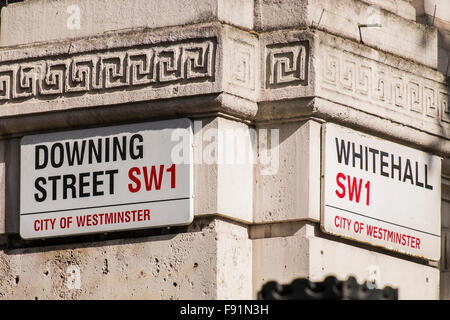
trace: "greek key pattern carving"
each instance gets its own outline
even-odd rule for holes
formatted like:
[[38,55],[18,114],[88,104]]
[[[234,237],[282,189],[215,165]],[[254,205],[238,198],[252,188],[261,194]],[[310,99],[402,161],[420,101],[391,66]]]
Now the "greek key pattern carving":
[[444,91],[440,91],[438,97],[438,105],[442,110],[442,121],[450,123],[450,112],[449,101],[450,101],[448,93]]
[[266,88],[276,88],[299,85],[308,85],[308,71],[309,49],[309,45],[307,41],[302,41],[285,44],[278,44],[268,45],[266,48]]
[[237,40],[231,40],[232,47],[231,58],[232,56],[231,65],[231,71],[229,83],[236,86],[245,88],[251,90],[255,90],[255,47],[250,44]]
[[321,58],[321,88],[343,94],[374,104],[413,115],[426,117],[432,119],[439,119],[445,122],[450,122],[450,113],[448,103],[449,99],[448,88],[444,85],[438,82],[422,78],[409,72],[403,71],[372,61],[364,61],[358,57],[354,57],[350,54],[328,50]]
[[117,88],[137,89],[144,87],[161,87],[165,85],[177,83],[181,85],[194,82],[215,81],[215,61],[216,39],[200,39],[187,42],[173,43],[143,47],[138,49],[118,49],[110,51],[101,51],[93,53],[85,53],[67,57],[51,57],[46,60],[27,61],[26,63],[0,63],[0,104],[13,99],[29,99],[35,97],[46,98],[53,95],[65,95],[102,90],[113,90]]

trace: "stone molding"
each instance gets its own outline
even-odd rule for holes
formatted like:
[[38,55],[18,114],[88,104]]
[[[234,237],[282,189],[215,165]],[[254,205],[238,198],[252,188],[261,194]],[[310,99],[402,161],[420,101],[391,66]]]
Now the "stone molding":
[[214,81],[215,73],[215,61],[216,39],[212,38],[192,39],[187,43],[175,42],[140,48],[105,50],[70,56],[66,58],[54,57],[47,59],[33,60],[22,63],[2,63],[0,67],[0,105],[12,100],[19,99],[26,100],[34,97],[45,99],[55,96],[69,96],[73,93],[83,93],[119,89],[123,90],[146,87],[156,87],[179,82],[187,83],[192,82]]
[[269,89],[289,86],[308,85],[308,69],[309,47],[307,40],[302,42],[293,42],[285,44],[274,44],[266,46],[266,78],[265,89]]
[[[18,121],[10,118],[32,117],[37,114],[52,114],[56,112],[119,105],[134,103],[167,104],[165,111],[158,110],[158,116],[188,115],[216,112],[232,115],[246,121],[277,120],[313,115],[314,108],[303,107],[316,97],[364,112],[388,121],[387,127],[398,123],[447,140],[450,132],[449,88],[440,74],[432,69],[321,31],[308,29],[276,31],[255,34],[217,23],[208,23],[189,27],[119,32],[91,38],[7,48],[0,51],[0,119],[6,132],[25,133],[30,129],[16,128]],[[197,98],[198,106],[190,107],[174,106],[169,100],[189,98]],[[51,124],[46,123],[40,128],[32,127],[41,130],[51,129]],[[303,99],[302,103],[295,103],[296,99]],[[211,105],[211,94],[216,97]],[[322,107],[320,113],[327,113]],[[329,112],[335,117],[335,110]],[[146,116],[153,116],[149,110]],[[127,115],[121,121],[128,121]]]
[[406,124],[439,135],[449,136],[450,130],[449,87],[440,82],[426,78],[420,75],[369,59],[363,59],[359,56],[347,51],[329,47],[325,47],[321,50],[317,73],[320,85],[317,89],[318,95],[323,98],[328,98],[331,94],[335,102],[361,109],[369,113],[381,115],[396,121],[407,116]]

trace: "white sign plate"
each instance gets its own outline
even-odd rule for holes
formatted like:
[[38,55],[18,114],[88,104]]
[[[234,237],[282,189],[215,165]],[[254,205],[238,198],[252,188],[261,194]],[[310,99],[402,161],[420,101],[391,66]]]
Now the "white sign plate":
[[434,260],[440,260],[440,246],[441,158],[418,150],[371,136],[327,122],[324,127],[322,170],[323,180],[323,194],[321,226],[325,232],[411,255]]
[[191,121],[187,119],[170,120],[27,136],[21,139],[20,228],[20,236],[25,239],[42,238],[124,230],[129,230],[161,226],[190,224],[193,218],[193,162]]

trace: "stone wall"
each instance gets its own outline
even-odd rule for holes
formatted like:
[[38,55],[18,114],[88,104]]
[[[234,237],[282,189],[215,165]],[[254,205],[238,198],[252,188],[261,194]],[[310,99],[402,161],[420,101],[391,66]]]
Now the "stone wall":
[[[332,274],[345,281],[352,274],[361,282],[376,278],[378,286],[398,287],[400,299],[448,299],[448,246],[450,127],[449,86],[443,67],[445,61],[448,4],[442,3],[434,25],[428,25],[429,5],[427,1],[376,0],[283,0],[231,1],[219,0],[185,1],[113,0],[103,1],[29,0],[2,8],[0,50],[0,271],[0,296],[5,299],[254,299],[263,284],[271,279],[285,284],[300,276],[319,281]],[[183,117],[192,119],[194,134],[194,220],[191,225],[143,230],[26,241],[19,237],[20,187],[20,139],[25,135]],[[321,186],[322,125],[331,122],[442,157],[442,242],[440,262],[412,256],[327,234],[320,228],[322,199]],[[251,135],[256,133],[259,141],[277,131],[276,162],[266,163],[261,144],[253,145],[244,163],[206,162],[207,151],[214,150],[215,156],[233,154],[232,147],[217,138],[233,131],[238,141],[251,144]],[[360,27],[377,22],[382,27]]]

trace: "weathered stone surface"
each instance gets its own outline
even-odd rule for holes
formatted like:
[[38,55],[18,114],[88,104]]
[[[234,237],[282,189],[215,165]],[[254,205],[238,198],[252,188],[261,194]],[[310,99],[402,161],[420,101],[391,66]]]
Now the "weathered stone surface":
[[362,0],[360,1],[365,2],[373,6],[375,10],[378,6],[378,8],[386,10],[406,19],[414,21],[416,20],[416,11],[414,6],[412,5],[410,0]]
[[[260,0],[255,3],[255,29],[264,31],[300,27],[304,28],[309,27],[317,28],[358,42],[362,40],[367,45],[420,63],[435,69],[437,65],[437,33],[436,29],[429,28],[380,9],[366,2],[349,0],[305,0],[301,1],[289,0],[280,1],[268,0]],[[383,27],[367,28],[362,28],[360,37],[358,24],[374,24],[379,23]],[[412,10],[409,6],[407,17],[412,19]],[[379,4],[382,9],[386,8],[385,4]]]
[[291,99],[297,97],[309,97],[314,95],[315,81],[315,69],[316,55],[314,33],[307,31],[276,31],[268,33],[263,33],[259,38],[260,40],[261,52],[259,63],[261,70],[260,86],[262,89],[257,101],[278,100],[282,100]]
[[337,0],[304,0],[300,1],[288,0],[279,1],[267,0],[252,1],[248,0],[203,0],[194,6],[188,1],[155,1],[137,0],[127,1],[115,0],[106,2],[106,0],[96,1],[80,0],[75,3],[67,0],[59,1],[40,0],[10,5],[3,10],[1,44],[5,46],[29,43],[91,36],[113,31],[136,28],[156,28],[219,21],[248,29],[265,30],[318,26],[326,30],[360,42],[358,24],[381,23],[382,28],[363,28],[361,33],[364,43],[413,60],[434,68],[437,66],[437,53],[435,49],[437,42],[437,31],[413,22],[413,7],[403,1],[388,4],[384,1],[375,7],[371,1]]
[[205,215],[218,214],[239,221],[249,223],[253,222],[253,178],[255,149],[255,136],[252,140],[252,134],[247,124],[222,118],[206,119],[194,119],[194,162],[195,166],[194,173],[194,190],[195,195],[194,202],[194,215]]
[[252,258],[253,262],[253,298],[256,298],[257,292],[261,290],[262,286],[266,283],[273,280],[285,284],[290,282],[296,278],[306,278],[309,274],[309,241],[306,235],[306,227],[304,222],[290,222],[281,224],[256,225],[249,230],[250,236],[253,240],[253,254]]
[[223,89],[231,94],[243,97],[253,101],[257,101],[261,89],[260,82],[262,69],[259,66],[259,60],[261,48],[260,47],[258,36],[253,34],[236,29],[228,26],[224,26],[223,31],[223,35],[222,52],[219,53],[219,57],[223,60],[223,77],[222,81]]
[[128,1],[116,0],[102,0],[98,1],[80,0],[76,1],[64,0],[55,1],[49,0],[41,0],[11,4],[2,10],[2,30],[0,44],[5,46],[91,36],[118,30],[168,27],[215,21],[221,21],[249,29],[253,29],[253,0],[206,0],[196,1],[194,6],[190,0],[170,0],[166,1],[150,0],[132,0]]
[[[243,0],[201,0],[194,6],[188,1],[118,0],[100,1],[35,0],[9,6],[3,10],[0,61],[0,265],[0,298],[51,299],[134,298],[253,299],[264,282],[270,280],[287,283],[297,276],[319,281],[333,272],[342,280],[353,274],[361,283],[375,276],[379,286],[390,285],[398,288],[401,299],[437,299],[440,281],[442,298],[448,296],[448,186],[443,181],[442,224],[442,259],[431,266],[422,260],[323,234],[319,229],[320,209],[321,123],[330,121],[383,138],[446,157],[450,156],[450,130],[449,87],[442,73],[446,36],[438,35],[436,28],[415,22],[414,2],[399,0]],[[101,241],[103,235],[94,235],[91,243],[71,237],[72,244],[35,247],[19,241],[24,248],[11,249],[19,229],[19,189],[20,138],[27,134],[146,121],[189,116],[194,122],[194,224],[169,234],[157,235],[161,230],[147,230],[151,236],[139,237],[130,232],[127,239]],[[272,164],[273,173],[263,161],[265,154],[262,146],[253,144],[242,164],[233,155],[236,144],[251,144],[253,138],[264,139],[260,130],[279,130],[278,162]],[[423,0],[423,13],[429,20],[432,0]],[[445,15],[439,13],[435,25],[446,26]],[[358,24],[381,23],[382,27],[360,28]],[[80,28],[68,28],[76,24],[77,5],[80,11]],[[448,175],[448,160],[443,160],[443,177]],[[228,132],[235,143],[227,144]]]
[[390,286],[399,289],[399,299],[439,299],[439,272],[437,268],[405,260],[400,257],[391,256],[332,240],[325,239],[317,235],[314,226],[299,222],[278,224],[253,227],[250,234],[253,239],[254,282],[255,292],[259,291],[264,283],[271,280],[284,284],[288,284],[294,279],[307,277],[312,281],[322,281],[326,276],[335,275],[341,280],[345,280],[351,276],[355,276],[359,283],[364,283],[369,280],[379,288]]
[[[36,47],[24,68],[21,62],[28,53],[21,49],[4,50],[7,61],[1,67],[11,70],[3,73],[4,81],[2,115],[3,135],[13,133],[19,136],[37,130],[64,129],[126,121],[139,121],[155,117],[180,115],[198,117],[203,114],[222,113],[237,116],[245,121],[268,122],[314,116],[327,120],[334,120],[382,136],[388,136],[396,140],[442,154],[450,154],[447,137],[449,132],[447,89],[440,74],[433,70],[320,31],[277,31],[264,34],[259,38],[231,27],[211,24],[200,27],[176,29],[169,35],[166,31],[142,33],[143,39],[131,33],[116,34],[117,37],[105,36],[94,40],[86,39],[72,44],[69,58],[63,55],[61,45],[51,44]],[[251,204],[241,205],[239,201],[230,201],[225,192],[222,200],[208,209],[200,205],[202,213],[223,213],[247,222],[252,221]],[[234,181],[231,177],[244,177],[246,186],[250,185],[250,166],[242,167],[242,174],[223,165],[218,172],[208,168],[205,172],[216,172],[227,187],[215,191],[229,190]],[[182,62],[185,66],[172,69],[174,61]],[[251,192],[243,192],[243,199],[251,199]],[[50,59],[43,59],[48,50],[53,53]],[[188,42],[182,41],[182,37],[190,37]],[[209,183],[213,177],[205,177]],[[137,100],[147,101],[138,104]],[[135,104],[122,104],[129,101]]]
[[343,280],[347,278],[351,275],[355,276],[359,283],[363,283],[369,280],[374,280],[378,288],[382,288],[386,286],[390,286],[399,290],[399,299],[411,299],[432,300],[439,299],[439,269],[437,268],[425,265],[365,249],[359,248],[335,241],[326,240],[315,236],[310,243],[310,278],[314,281],[323,280],[326,275],[334,274],[339,276]]
[[[400,299],[436,299],[438,295],[438,270],[432,267],[322,238],[317,235],[314,226],[304,222],[278,223],[252,226],[248,232],[246,227],[220,219],[196,219],[186,232],[140,238],[54,246],[4,250],[0,251],[0,273],[2,280],[1,299],[177,299],[181,297],[191,299],[253,299],[266,281],[274,280],[285,284],[296,278],[308,277],[313,281],[320,281],[327,275],[334,274],[343,279],[354,276],[361,282],[374,279],[379,287],[389,285],[398,288]],[[353,259],[343,259],[349,256]]]
[[216,299],[242,299],[246,300],[251,299],[254,291],[252,284],[254,262],[252,258],[253,244],[248,234],[248,226],[242,225],[228,221],[223,221],[217,220],[215,226],[217,234],[215,239],[217,248],[217,265],[216,269],[217,273],[217,284]]
[[0,299],[183,299],[251,299],[251,293],[251,254],[251,244],[245,228],[223,221],[211,219],[196,219],[185,233],[171,234],[132,239],[114,240],[82,244],[5,250],[0,250],[0,275],[1,281]]
[[[55,97],[75,97],[70,104],[80,107],[114,104],[135,101],[152,100],[171,97],[203,94],[217,91],[217,79],[220,79],[220,64],[216,60],[218,28],[196,29],[193,34],[185,28],[169,33],[165,32],[165,36],[157,32],[147,32],[147,37],[142,34],[130,33],[103,38],[82,40],[76,44],[72,42],[49,46],[33,47],[31,55],[28,48],[21,52],[13,49],[2,52],[3,60],[0,70],[2,88],[0,100],[4,103],[19,101],[26,102],[18,109],[3,108],[2,116],[48,111],[67,110],[63,105],[69,101],[57,99],[58,104],[52,103]],[[131,95],[125,95],[125,100],[120,97],[124,89],[130,90]],[[24,58],[28,59],[26,64],[13,62]]]
[[318,50],[321,54],[316,68],[317,84],[317,96],[333,100],[340,104],[360,109],[368,114],[373,113],[392,121],[402,122],[406,125],[413,124],[414,128],[444,137],[449,137],[450,112],[449,105],[449,91],[442,76],[438,73],[418,65],[388,56],[382,57],[377,53],[366,50],[348,41],[321,33],[319,39],[321,46]]
[[[320,221],[320,170],[321,138],[321,124],[311,120],[304,122],[296,122],[258,127],[263,129],[279,130],[279,145],[276,155],[262,154],[263,150],[259,152],[260,157],[255,172],[255,202],[254,223],[309,219],[313,221]],[[261,157],[273,157],[274,162],[263,165],[266,161]]]
[[[211,23],[181,28],[176,27],[157,31],[119,32],[88,39],[5,49],[1,51],[3,61],[0,65],[0,111],[2,134],[22,134],[36,130],[63,128],[80,125],[93,125],[107,121],[138,121],[147,117],[172,116],[219,112],[235,116],[247,121],[266,121],[312,115],[314,111],[311,99],[318,97],[379,117],[383,125],[375,127],[370,120],[367,128],[387,135],[396,130],[394,122],[409,126],[414,130],[433,136],[447,137],[449,132],[450,114],[448,103],[448,88],[442,75],[432,69],[349,40],[317,30],[307,31],[290,30],[267,32],[258,36],[226,25]],[[320,109],[327,117],[336,117],[332,110]],[[449,152],[437,145],[435,152],[445,154]],[[40,119],[49,117],[54,120],[48,122]],[[420,141],[416,144],[425,147]]]
[[450,12],[448,9],[449,3],[444,0],[412,0],[412,4],[416,10],[416,15],[419,17],[423,17],[425,14],[431,23],[433,18],[438,19],[442,21],[450,22]]

